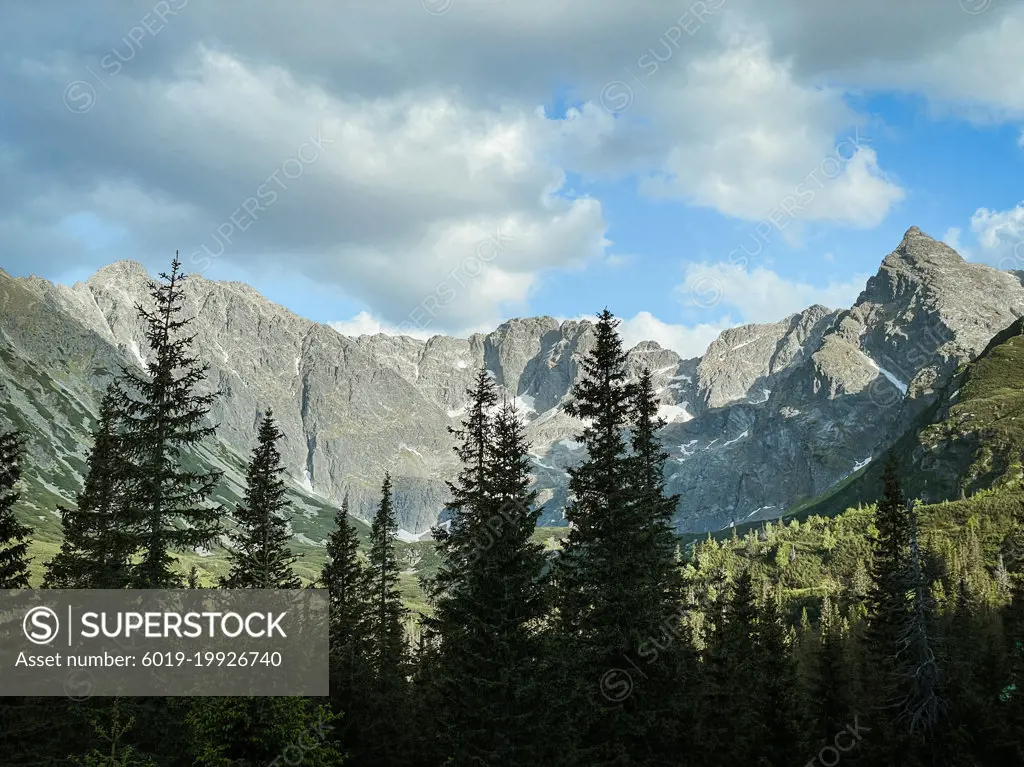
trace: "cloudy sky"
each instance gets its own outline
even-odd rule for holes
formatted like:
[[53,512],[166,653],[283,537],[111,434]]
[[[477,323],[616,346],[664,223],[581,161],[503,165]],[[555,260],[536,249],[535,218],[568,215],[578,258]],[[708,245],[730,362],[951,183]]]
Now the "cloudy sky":
[[132,257],[156,272],[179,249],[187,270],[212,279],[242,279],[298,313],[354,333],[401,329],[416,335],[489,329],[510,316],[545,314],[563,318],[592,314],[606,305],[622,318],[628,339],[652,338],[685,354],[699,354],[722,327],[776,319],[815,303],[848,306],[911,224],[955,246],[967,259],[1024,269],[1024,3],[1013,0],[684,0],[461,0],[117,1],[65,3],[56,14],[47,3],[7,0],[0,5],[0,171],[0,267],[70,283],[115,260]]

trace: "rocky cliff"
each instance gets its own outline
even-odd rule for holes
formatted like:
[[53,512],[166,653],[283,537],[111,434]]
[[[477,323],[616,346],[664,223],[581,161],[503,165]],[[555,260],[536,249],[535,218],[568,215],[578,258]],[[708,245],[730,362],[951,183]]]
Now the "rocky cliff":
[[[911,228],[852,307],[843,311],[816,306],[772,324],[743,326],[724,331],[702,358],[686,360],[650,341],[629,350],[630,370],[652,369],[661,399],[666,447],[671,455],[670,490],[683,496],[676,521],[683,531],[717,530],[740,521],[779,516],[785,508],[827,490],[887,447],[962,363],[980,354],[994,334],[1024,314],[1024,289],[1018,276],[964,261],[954,250]],[[286,435],[282,450],[308,523],[296,521],[296,532],[316,544],[322,537],[317,519],[349,492],[355,514],[368,518],[385,468],[395,477],[400,525],[409,534],[423,533],[436,521],[456,466],[447,427],[458,424],[475,371],[485,367],[527,420],[546,523],[560,524],[566,491],[566,468],[582,457],[576,424],[559,407],[579,375],[579,361],[594,341],[589,322],[559,322],[549,317],[513,319],[491,332],[464,339],[438,336],[427,341],[384,335],[349,338],[270,303],[247,285],[192,278],[187,283],[187,305],[200,352],[211,365],[210,386],[224,392],[213,413],[221,437],[205,459],[229,470],[226,498],[239,492],[239,471],[251,446],[261,409],[272,406]],[[77,488],[98,392],[118,365],[140,365],[147,350],[134,304],[147,301],[148,276],[138,263],[116,262],[72,287],[0,275],[0,422],[26,428],[32,439],[31,496],[43,518],[58,499],[70,499]]]

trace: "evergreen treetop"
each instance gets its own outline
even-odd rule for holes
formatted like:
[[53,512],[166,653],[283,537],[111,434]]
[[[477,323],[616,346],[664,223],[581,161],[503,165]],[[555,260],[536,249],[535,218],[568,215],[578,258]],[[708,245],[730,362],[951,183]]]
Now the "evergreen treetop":
[[207,419],[218,392],[199,393],[210,368],[191,353],[195,337],[186,333],[192,318],[183,318],[186,276],[176,253],[169,273],[161,273],[159,282],[149,284],[153,309],[137,305],[150,349],[145,375],[125,366],[114,385],[114,399],[124,427],[125,457],[129,464],[131,504],[137,518],[133,527],[138,530],[137,548],[142,554],[131,586],[139,588],[180,587],[183,578],[173,570],[173,554],[211,545],[221,534],[223,508],[208,501],[221,474],[185,468],[196,459],[192,451],[216,432]]
[[228,588],[295,589],[301,587],[301,581],[291,568],[297,559],[288,548],[289,539],[287,511],[290,507],[283,475],[285,471],[277,444],[284,436],[275,422],[272,411],[268,409],[261,420],[258,435],[258,441],[247,468],[246,496],[236,510],[237,532],[231,536],[232,543],[230,572],[222,584]]

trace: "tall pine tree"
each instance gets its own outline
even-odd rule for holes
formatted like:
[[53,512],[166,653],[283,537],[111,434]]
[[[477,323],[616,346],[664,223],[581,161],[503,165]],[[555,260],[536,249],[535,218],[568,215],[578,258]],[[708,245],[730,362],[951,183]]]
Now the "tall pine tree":
[[247,470],[247,482],[245,498],[236,510],[237,532],[231,536],[230,571],[221,583],[225,588],[299,589],[302,583],[291,567],[297,559],[288,548],[288,519],[286,515],[290,505],[286,497],[286,485],[282,478],[285,471],[276,443],[284,436],[275,423],[272,411],[268,409],[262,418],[258,433],[258,445],[254,448]]
[[640,711],[636,718],[635,742],[646,745],[647,753],[636,754],[650,764],[676,761],[679,751],[692,748],[690,722],[683,721],[678,729],[662,727],[657,722],[685,719],[692,708],[684,698],[686,689],[694,680],[696,657],[682,631],[683,581],[677,556],[678,542],[672,520],[679,506],[680,496],[668,494],[666,488],[666,466],[669,458],[657,433],[667,424],[658,416],[659,404],[649,369],[643,369],[632,391],[629,426],[631,454],[629,468],[630,511],[623,521],[623,532],[629,531],[632,562],[633,613],[641,634],[650,631],[639,651],[648,656],[643,683],[646,691],[634,701]]
[[220,536],[223,507],[212,505],[209,498],[221,474],[186,468],[190,452],[216,432],[207,419],[217,393],[199,393],[198,388],[207,378],[208,367],[191,353],[195,337],[186,333],[192,318],[182,318],[186,278],[176,253],[169,273],[161,273],[161,282],[150,283],[150,294],[156,306],[151,310],[138,304],[137,310],[146,327],[146,335],[151,352],[144,375],[125,367],[115,384],[114,399],[123,420],[125,452],[130,473],[130,505],[136,515],[132,528],[137,530],[135,548],[142,554],[130,585],[136,588],[158,588],[179,587],[184,580],[174,569],[174,553],[211,545]]
[[63,541],[59,552],[47,565],[43,586],[50,588],[83,589],[115,589],[127,587],[131,580],[131,560],[135,552],[132,547],[137,540],[131,527],[134,522],[126,508],[126,480],[121,437],[119,432],[120,422],[112,386],[108,388],[101,405],[98,424],[93,434],[93,446],[87,458],[87,469],[82,492],[78,494],[76,507],[72,509],[59,507],[63,531]]
[[[341,508],[335,515],[335,528],[329,537],[326,549],[326,560],[321,570],[320,585],[328,590],[330,602],[330,678],[331,700],[335,710],[348,714],[360,705],[365,673],[361,659],[365,653],[366,609],[364,566],[359,557],[359,542],[357,532],[349,515],[349,500],[347,494]],[[355,719],[347,714],[341,722],[342,740],[351,748],[357,747],[358,743],[350,725]]]
[[0,434],[0,590],[29,588],[29,572],[28,543],[33,530],[16,518],[14,508],[21,495],[15,488],[21,477],[25,442],[21,432],[10,431]]
[[467,616],[458,614],[464,603],[451,598],[456,594],[469,568],[481,555],[481,548],[485,541],[483,524],[488,502],[488,471],[489,451],[493,433],[492,411],[496,405],[497,399],[493,384],[486,370],[480,370],[473,388],[469,390],[470,404],[461,429],[449,428],[449,432],[460,442],[455,448],[461,467],[455,482],[448,482],[451,499],[446,505],[447,523],[433,530],[441,561],[438,572],[429,585],[430,595],[437,607],[437,618],[433,622],[435,632],[450,631],[465,624]]
[[541,512],[536,506],[536,493],[530,490],[530,464],[523,426],[512,405],[506,401],[492,417],[495,395],[488,375],[482,370],[475,385],[457,452],[463,465],[457,482],[452,484],[451,521],[448,531],[439,531],[442,560],[441,572],[432,589],[437,612],[431,628],[441,641],[434,677],[441,709],[439,718],[444,749],[451,765],[516,765],[524,763],[550,763],[552,742],[545,735],[545,686],[538,671],[544,649],[542,629],[547,610],[543,549],[531,540]]
[[381,489],[381,500],[373,521],[364,590],[367,599],[365,662],[368,675],[360,717],[359,735],[362,746],[362,758],[369,764],[379,764],[385,767],[405,763],[408,758],[408,743],[403,725],[409,708],[408,689],[409,662],[404,627],[407,616],[399,588],[399,570],[395,548],[395,540],[398,528],[393,503],[393,488],[390,474],[386,474]]
[[[675,548],[671,543],[665,518],[675,501],[663,495],[663,458],[653,436],[658,427],[648,380],[646,392],[627,381],[626,358],[616,329],[618,322],[606,309],[596,323],[594,348],[582,362],[583,378],[574,388],[565,412],[587,423],[580,438],[588,454],[585,462],[569,471],[571,500],[565,513],[570,529],[558,578],[561,627],[565,644],[575,661],[579,683],[578,720],[572,724],[580,736],[579,758],[589,765],[625,764],[647,758],[647,740],[658,726],[656,719],[657,696],[648,682],[665,668],[635,673],[628,697],[608,689],[609,675],[629,668],[667,628],[679,622],[679,591],[674,584]],[[632,451],[624,432],[633,426]]]
[[919,741],[928,747],[935,743],[947,705],[940,695],[943,680],[933,644],[934,609],[928,583],[923,573],[922,558],[918,534],[916,513],[912,503],[907,509],[909,528],[909,548],[904,589],[910,596],[910,606],[900,636],[900,674],[902,678],[902,701],[899,718],[911,735],[919,736]]
[[909,740],[899,720],[904,701],[905,686],[902,674],[905,657],[905,631],[911,616],[912,604],[908,593],[910,560],[911,526],[895,460],[891,456],[883,471],[883,493],[874,515],[875,532],[872,539],[871,586],[868,594],[865,633],[865,661],[869,664],[864,673],[871,709],[871,718],[877,722],[880,737],[873,739],[867,757],[878,764],[901,764],[909,759]]
[[701,692],[703,699],[701,708],[699,754],[706,764],[756,764],[758,756],[766,745],[762,741],[764,734],[761,712],[749,697],[757,676],[757,637],[758,609],[753,578],[749,569],[744,569],[729,589],[721,594],[712,615],[713,632],[709,638],[704,660],[706,681]]

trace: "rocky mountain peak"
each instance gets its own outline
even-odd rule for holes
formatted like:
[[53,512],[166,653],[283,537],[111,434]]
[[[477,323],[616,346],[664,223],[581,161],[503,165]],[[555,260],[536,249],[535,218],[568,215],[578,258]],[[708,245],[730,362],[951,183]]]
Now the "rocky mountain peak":
[[931,237],[915,226],[908,229],[899,245],[883,261],[877,274],[870,279],[857,302],[857,307],[891,306],[895,303],[903,304],[905,309],[911,303],[926,305],[932,311],[956,307],[964,296],[972,295],[976,292],[1019,292],[1020,281],[1009,274],[984,265],[967,262],[950,246]]
[[903,239],[897,247],[883,263],[883,269],[886,263],[891,261],[922,270],[937,267],[955,267],[967,264],[959,253],[945,243],[937,240],[921,231],[918,227],[912,226],[904,235]]
[[[713,530],[731,522],[776,517],[793,504],[826,490],[878,454],[963,362],[975,357],[996,333],[1024,313],[1024,287],[1017,276],[965,261],[952,249],[911,226],[852,308],[840,311],[817,305],[772,323],[725,330],[701,358],[687,360],[651,341],[637,343],[626,355],[630,376],[651,370],[670,456],[669,491],[685,497],[675,521],[684,530]],[[203,358],[211,364],[209,387],[223,391],[212,415],[221,441],[209,460],[236,473],[251,448],[259,413],[272,406],[286,435],[281,448],[294,489],[312,504],[336,504],[349,493],[357,516],[370,516],[383,469],[395,476],[401,528],[418,534],[434,524],[446,498],[444,480],[457,472],[448,428],[462,420],[475,373],[485,367],[525,419],[545,523],[559,523],[568,492],[566,472],[580,460],[579,425],[560,408],[582,374],[580,362],[596,343],[592,319],[512,318],[491,332],[460,338],[437,335],[427,341],[380,334],[352,339],[273,304],[248,285],[195,278],[186,289],[186,304]],[[72,288],[31,279],[0,278],[0,389],[7,388],[11,414],[0,409],[0,423],[32,423],[38,464],[37,495],[56,483],[70,499],[81,483],[77,472],[89,440],[85,425],[111,373],[124,364],[143,365],[147,344],[134,306],[147,301],[150,275],[137,261],[119,261]],[[60,386],[32,378],[49,374]]]
[[143,264],[135,260],[124,259],[113,263],[101,268],[86,281],[86,285],[108,287],[114,284],[128,284],[140,281],[147,282],[152,279]]

